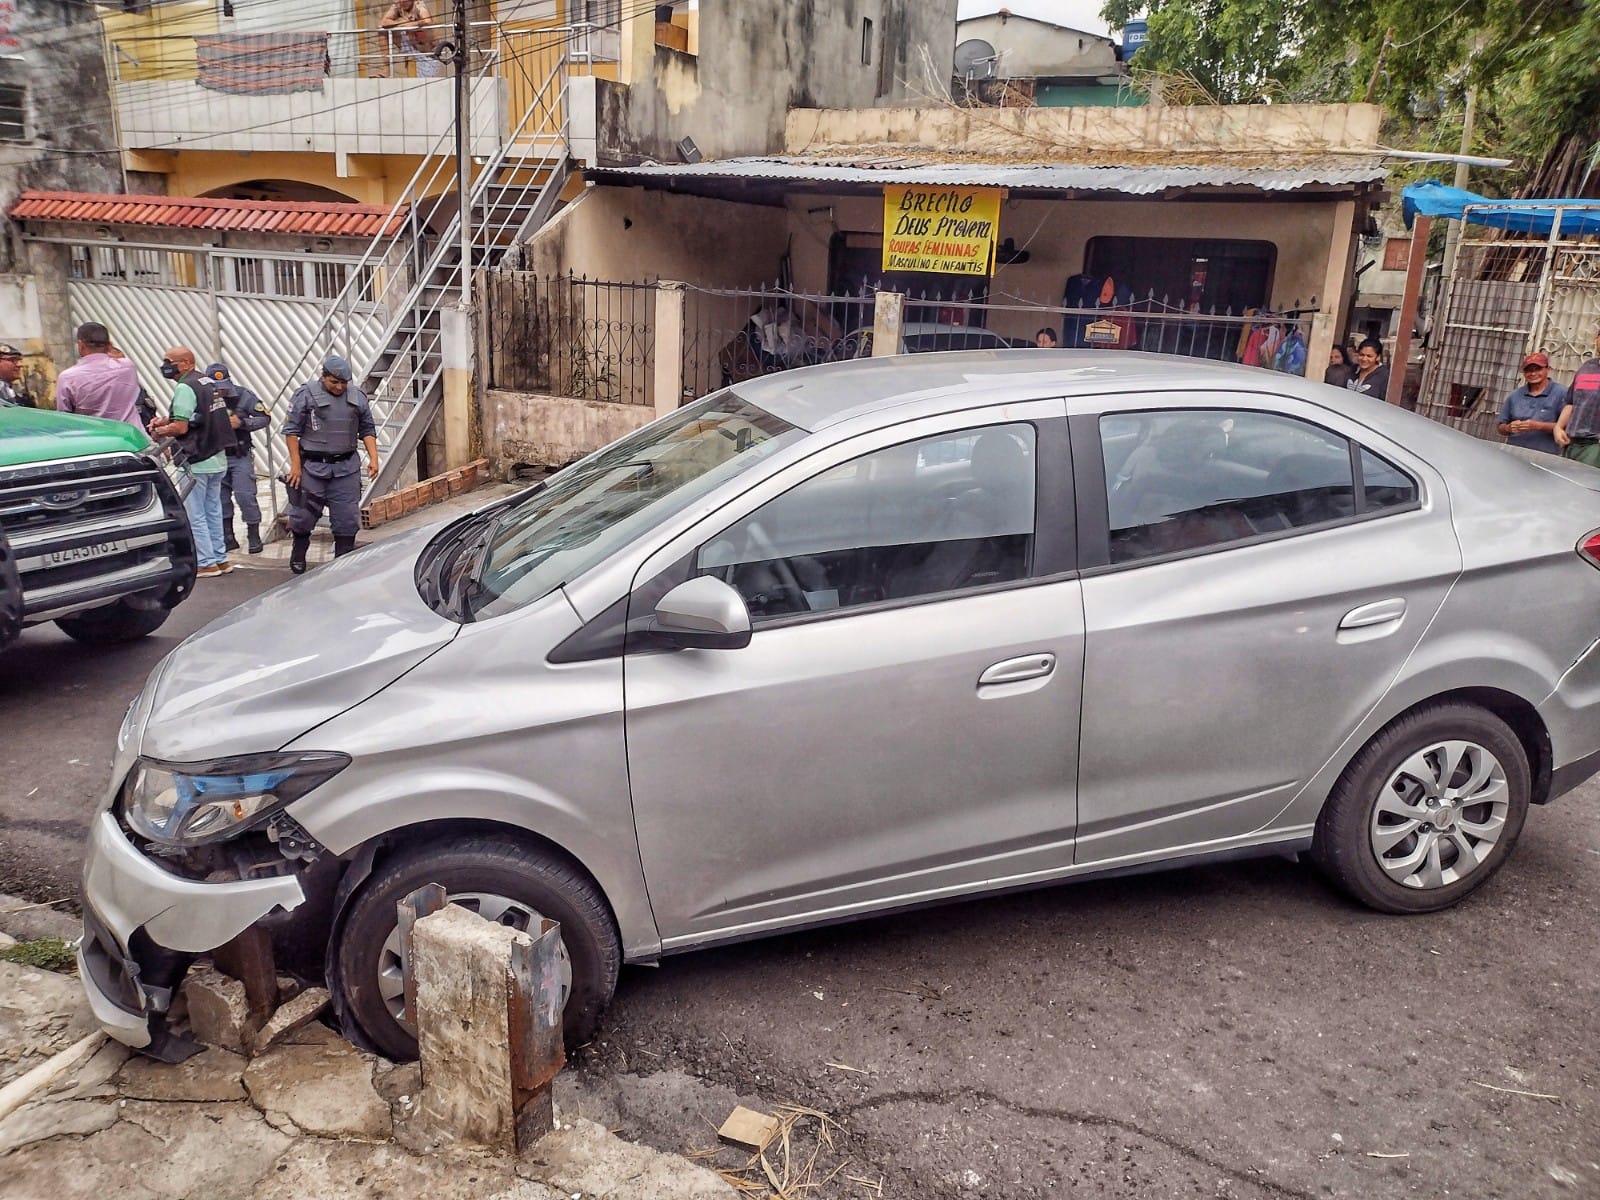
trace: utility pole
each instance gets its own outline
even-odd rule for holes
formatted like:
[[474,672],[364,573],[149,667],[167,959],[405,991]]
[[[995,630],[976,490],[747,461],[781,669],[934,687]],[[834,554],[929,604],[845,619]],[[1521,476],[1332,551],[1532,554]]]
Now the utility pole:
[[454,25],[456,78],[455,103],[455,153],[457,172],[457,195],[460,214],[460,231],[461,277],[460,302],[463,308],[470,305],[472,293],[472,237],[469,202],[471,181],[471,163],[469,155],[470,71],[468,0],[456,0]]
[[[1475,81],[1466,93],[1463,130],[1460,145],[1460,154],[1463,159],[1470,154],[1475,122],[1475,112],[1478,94],[1478,86]],[[1447,231],[1447,238],[1443,266],[1443,277],[1447,284],[1452,277],[1462,231],[1463,221],[1450,221]],[[1470,180],[1470,165],[1464,161],[1457,161],[1453,181],[1454,188],[1465,191]]]

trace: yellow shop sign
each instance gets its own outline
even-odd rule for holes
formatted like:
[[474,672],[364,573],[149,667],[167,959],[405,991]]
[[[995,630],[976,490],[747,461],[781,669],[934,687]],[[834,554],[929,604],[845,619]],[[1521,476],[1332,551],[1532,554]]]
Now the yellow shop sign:
[[1002,193],[999,189],[960,188],[911,185],[884,187],[883,270],[963,274],[986,276],[992,271]]

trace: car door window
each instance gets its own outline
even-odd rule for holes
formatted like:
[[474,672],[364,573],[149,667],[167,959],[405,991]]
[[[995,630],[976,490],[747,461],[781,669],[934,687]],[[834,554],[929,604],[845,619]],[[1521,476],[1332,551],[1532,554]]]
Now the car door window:
[[865,455],[822,472],[760,508],[700,548],[696,561],[697,574],[714,574],[738,589],[756,620],[942,594],[1024,579],[1032,568],[1036,487],[1036,440],[1033,425],[1017,423],[921,439]]
[[1353,517],[1358,511],[1350,442],[1309,422],[1273,414],[1239,410],[1168,410],[1104,415],[1099,421],[1107,482],[1110,561],[1116,563],[1197,550]]
[[1418,502],[1417,483],[1392,463],[1363,447],[1360,454],[1365,512],[1410,507]]

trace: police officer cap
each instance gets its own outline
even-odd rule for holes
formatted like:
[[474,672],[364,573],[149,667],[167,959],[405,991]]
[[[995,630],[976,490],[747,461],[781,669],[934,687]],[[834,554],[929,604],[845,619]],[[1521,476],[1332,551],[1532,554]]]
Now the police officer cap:
[[322,366],[323,373],[332,377],[348,382],[352,377],[352,371],[347,361],[341,356],[331,354],[324,359]]
[[216,381],[228,381],[231,377],[229,369],[225,364],[219,362],[208,365],[203,372],[206,377]]

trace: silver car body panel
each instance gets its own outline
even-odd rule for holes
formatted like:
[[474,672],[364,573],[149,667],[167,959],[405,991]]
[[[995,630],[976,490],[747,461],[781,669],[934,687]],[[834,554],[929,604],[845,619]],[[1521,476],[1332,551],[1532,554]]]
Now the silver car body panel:
[[[1383,403],[1282,375],[1151,355],[1060,351],[976,352],[883,359],[799,370],[740,383],[738,395],[817,436],[797,440],[531,606],[463,627],[436,615],[418,598],[412,571],[431,529],[375,545],[249,603],[189,640],[158,667],[128,718],[108,801],[138,754],[183,762],[287,746],[350,753],[352,765],[288,809],[310,834],[339,855],[419,823],[453,819],[498,822],[549,840],[589,870],[613,906],[628,958],[961,895],[1212,854],[1301,847],[1342,768],[1373,733],[1414,705],[1458,689],[1492,689],[1537,708],[1557,770],[1600,754],[1600,574],[1573,551],[1586,530],[1600,528],[1600,491],[1582,467],[1525,460]],[[659,651],[552,664],[550,650],[729,524],[813,474],[879,447],[962,428],[1144,407],[1257,406],[1314,421],[1386,456],[1420,481],[1423,503],[1413,509],[1174,558],[758,627],[745,649]],[[214,884],[179,879],[144,858],[103,813],[89,843],[85,902],[123,943],[139,927],[170,950],[210,950],[269,911],[300,902],[293,878]],[[981,688],[990,668],[1051,655],[1051,672]]]
[[292,748],[337,748],[353,757],[352,765],[287,810],[320,842],[338,854],[391,831],[442,819],[489,821],[534,833],[566,851],[593,876],[613,905],[628,957],[652,957],[659,949],[634,837],[623,735],[623,678],[620,658],[562,664],[547,662],[548,652],[583,624],[560,590],[523,609],[463,627],[452,644],[370,699],[310,732]]
[[[1351,438],[1404,467],[1422,486],[1421,508],[1244,545],[1226,545],[1167,561],[1132,562],[1084,579],[1087,640],[1078,863],[1090,863],[1256,829],[1307,823],[1289,804],[1355,725],[1378,706],[1434,617],[1462,566],[1441,476],[1405,450],[1334,412],[1282,398],[1270,410]],[[1207,392],[1108,398],[1100,412],[1152,408],[1264,410],[1258,399],[1243,393]],[[1369,609],[1357,628],[1342,628],[1345,617]]]
[[416,557],[434,531],[430,527],[381,542],[251,599],[192,635],[167,657],[153,686],[140,754],[178,763],[280,748],[313,726],[375,693],[449,642],[461,627],[431,611],[420,598],[413,577]]

